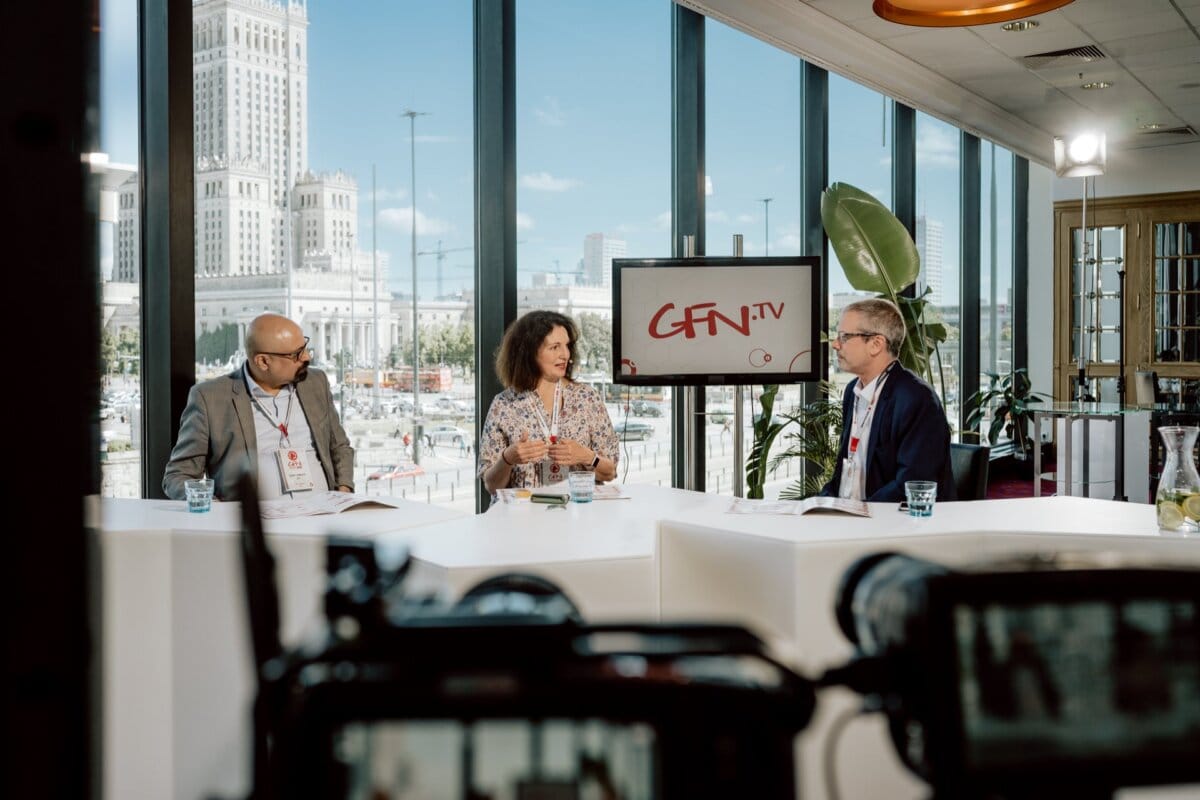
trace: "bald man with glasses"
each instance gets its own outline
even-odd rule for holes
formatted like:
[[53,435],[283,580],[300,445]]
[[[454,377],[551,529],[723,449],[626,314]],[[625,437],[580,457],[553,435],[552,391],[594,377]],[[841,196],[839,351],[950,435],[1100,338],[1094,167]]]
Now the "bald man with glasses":
[[214,480],[214,493],[218,499],[233,499],[238,475],[248,466],[255,471],[261,499],[301,497],[329,489],[352,493],[354,452],[336,414],[327,378],[320,370],[309,370],[311,351],[299,326],[284,316],[264,313],[249,324],[245,341],[246,362],[233,373],[197,384],[191,390],[181,418],[179,435],[163,476],[163,490],[170,499],[185,499],[184,481],[207,475]]
[[874,298],[853,302],[844,309],[832,345],[838,357],[839,368],[857,376],[846,388],[843,403],[843,428],[837,464],[832,478],[820,494],[876,502],[905,500],[904,482],[911,480],[937,481],[939,501],[956,499],[950,459],[950,430],[942,405],[931,386],[900,364],[898,358],[907,330],[899,309],[890,301]]

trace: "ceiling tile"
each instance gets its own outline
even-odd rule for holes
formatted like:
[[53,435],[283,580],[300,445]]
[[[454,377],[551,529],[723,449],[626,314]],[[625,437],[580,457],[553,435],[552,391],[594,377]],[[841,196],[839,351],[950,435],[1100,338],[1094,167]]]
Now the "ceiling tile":
[[1196,44],[1196,37],[1187,27],[1174,31],[1119,39],[1102,42],[1102,47],[1110,56],[1121,58],[1142,53],[1181,48]]
[[1172,10],[1168,0],[1080,0],[1059,9],[1059,13],[1082,27],[1093,24],[1117,20],[1128,19],[1135,15]]
[[1151,70],[1164,67],[1185,66],[1200,80],[1200,42],[1192,46],[1161,50],[1128,56],[1121,59],[1122,64],[1128,68],[1135,71]]
[[1187,29],[1184,20],[1169,5],[1165,11],[1146,13],[1141,9],[1135,14],[1128,15],[1123,18],[1097,22],[1080,23],[1079,28],[1100,42],[1105,42],[1152,34],[1156,34]]

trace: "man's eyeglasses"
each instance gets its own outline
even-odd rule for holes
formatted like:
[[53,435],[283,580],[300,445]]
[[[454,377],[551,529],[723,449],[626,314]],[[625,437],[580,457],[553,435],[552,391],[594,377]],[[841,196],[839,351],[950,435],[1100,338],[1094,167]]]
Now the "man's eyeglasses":
[[299,362],[305,354],[311,355],[311,351],[308,345],[311,337],[304,336],[304,345],[296,351],[288,353],[260,352],[259,354],[284,358],[288,358],[295,362]]
[[835,338],[838,342],[838,343],[843,345],[848,342],[851,338],[860,337],[866,339],[881,335],[880,333],[874,332],[837,332]]

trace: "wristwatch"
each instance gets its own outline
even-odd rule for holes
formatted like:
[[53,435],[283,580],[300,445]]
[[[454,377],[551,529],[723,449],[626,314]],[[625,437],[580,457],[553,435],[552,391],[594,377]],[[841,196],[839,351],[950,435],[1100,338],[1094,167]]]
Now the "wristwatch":
[[600,462],[601,456],[597,453],[590,463],[590,469],[595,470]]

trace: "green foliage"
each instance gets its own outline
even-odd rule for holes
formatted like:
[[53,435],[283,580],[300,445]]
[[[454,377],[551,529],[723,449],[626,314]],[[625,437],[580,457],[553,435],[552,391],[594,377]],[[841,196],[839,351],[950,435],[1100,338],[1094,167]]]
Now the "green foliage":
[[795,426],[796,430],[789,432],[785,438],[786,449],[771,459],[769,469],[773,472],[785,461],[798,458],[806,462],[805,476],[795,481],[780,492],[780,499],[797,500],[816,495],[833,476],[838,464],[838,454],[843,423],[842,403],[833,384],[823,381],[820,385],[823,397],[783,415],[785,426]]
[[909,232],[892,212],[875,198],[850,184],[834,183],[823,192],[821,202],[822,221],[831,244],[850,284],[858,290],[874,292],[896,304],[905,320],[907,333],[899,358],[904,366],[934,383],[933,364],[938,345],[946,341],[948,331],[944,324],[926,321],[929,289],[919,298],[904,297],[902,293],[917,280],[920,269],[919,255]]
[[444,323],[423,329],[420,336],[421,362],[427,365],[440,364],[470,368],[474,361],[474,340],[473,327],[467,323],[450,324]]
[[121,452],[127,452],[133,450],[131,441],[124,439],[115,439],[110,441],[106,445],[106,452],[110,453]]
[[612,341],[612,322],[598,314],[584,312],[578,316],[577,321],[580,331],[580,336],[576,346],[576,354],[581,366],[588,372],[610,373],[612,369],[611,345]]
[[101,329],[100,354],[102,374],[110,375],[119,373],[121,368],[117,347],[117,337],[107,329]]
[[239,340],[237,326],[229,322],[211,331],[204,331],[196,339],[196,361],[207,364],[227,362],[241,347]]
[[123,366],[123,370],[133,375],[138,375],[140,371],[140,333],[134,328],[123,328],[118,335],[116,347],[117,355]]
[[1046,395],[1031,391],[1031,382],[1024,367],[1003,375],[988,372],[989,386],[985,389],[981,389],[968,399],[970,411],[966,420],[967,428],[978,435],[979,427],[988,409],[993,411],[987,435],[988,443],[996,445],[1002,430],[1011,438],[1018,458],[1025,458],[1030,454],[1033,444],[1028,427],[1034,411],[1028,405],[1050,399]]
[[763,499],[764,486],[769,467],[768,459],[771,446],[787,423],[775,422],[773,412],[775,400],[779,390],[779,384],[764,385],[764,390],[760,398],[761,412],[753,425],[754,436],[751,451],[745,462],[746,470],[746,497],[752,499]]

